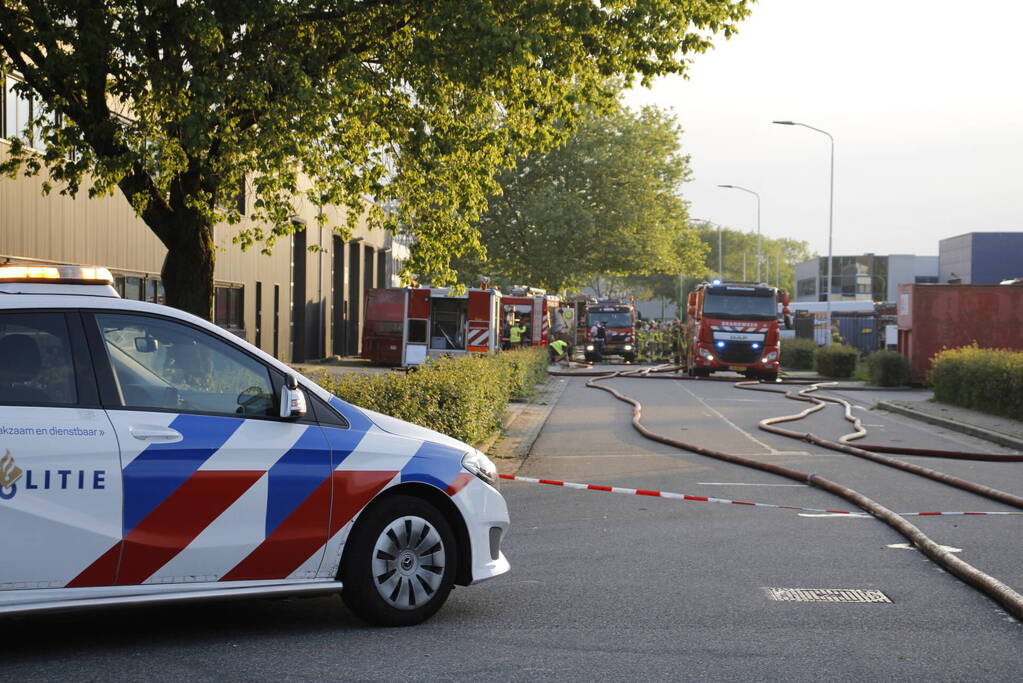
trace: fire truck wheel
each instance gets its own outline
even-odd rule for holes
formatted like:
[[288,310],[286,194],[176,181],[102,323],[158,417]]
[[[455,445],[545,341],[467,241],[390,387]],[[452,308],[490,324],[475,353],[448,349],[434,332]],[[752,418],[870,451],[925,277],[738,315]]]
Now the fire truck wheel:
[[760,374],[760,379],[766,382],[773,382],[777,381],[778,377],[778,372],[765,372]]
[[636,359],[636,355],[632,353],[627,353],[629,354],[623,354],[623,358],[625,362],[630,363],[635,362]]
[[587,362],[594,363],[598,363],[602,361],[602,357],[599,353],[593,352],[586,352],[585,357]]

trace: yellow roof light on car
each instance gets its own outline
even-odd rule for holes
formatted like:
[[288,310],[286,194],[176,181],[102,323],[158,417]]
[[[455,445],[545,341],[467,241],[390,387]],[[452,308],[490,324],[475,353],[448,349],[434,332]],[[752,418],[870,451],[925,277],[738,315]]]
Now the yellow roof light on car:
[[102,296],[120,298],[114,286],[114,279],[110,271],[105,267],[70,265],[26,264],[28,265],[8,265],[0,266],[0,294],[73,294],[89,296]]
[[105,267],[77,266],[64,265],[58,266],[31,265],[27,266],[17,265],[0,266],[0,282],[43,282],[49,284],[111,284],[115,281],[109,270]]

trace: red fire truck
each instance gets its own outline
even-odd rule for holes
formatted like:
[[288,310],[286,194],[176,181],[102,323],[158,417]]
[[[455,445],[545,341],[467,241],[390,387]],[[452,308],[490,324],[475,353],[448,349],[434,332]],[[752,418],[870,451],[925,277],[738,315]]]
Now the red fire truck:
[[532,346],[547,346],[552,339],[552,334],[562,333],[567,326],[561,314],[561,298],[555,295],[548,295],[544,289],[521,286],[513,286],[503,293],[501,299],[502,325],[501,342],[508,342],[507,331],[511,325],[516,324],[526,327],[525,344]]
[[367,289],[365,300],[365,319],[362,338],[362,356],[376,363],[388,365],[411,366],[422,364],[429,358],[441,355],[463,355],[469,353],[494,353],[499,349],[500,311],[501,294],[496,290],[469,288],[458,294],[447,288],[418,288]]
[[748,377],[774,381],[778,376],[780,357],[779,307],[787,327],[789,322],[788,293],[765,284],[714,281],[701,283],[689,294],[685,340],[686,363],[689,374],[693,376],[707,376],[716,371],[729,370],[743,373]]
[[[583,336],[586,361],[598,362],[608,355],[618,355],[628,362],[634,361],[636,357],[636,331],[637,313],[633,300],[629,298],[602,298],[588,301],[584,307],[584,315],[580,321],[584,331]],[[603,338],[593,332],[594,326],[602,323]]]

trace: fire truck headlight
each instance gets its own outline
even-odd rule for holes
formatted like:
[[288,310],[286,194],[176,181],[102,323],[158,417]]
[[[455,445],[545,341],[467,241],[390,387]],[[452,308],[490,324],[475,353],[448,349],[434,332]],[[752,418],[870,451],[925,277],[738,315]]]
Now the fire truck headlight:
[[724,341],[717,341],[716,344],[717,348],[724,348],[725,346],[726,345]]
[[587,344],[585,348],[587,352],[588,351],[593,351],[595,348],[593,344]]
[[772,361],[778,358],[778,351],[772,351],[767,353],[763,357],[763,361],[767,362],[768,361]]
[[487,456],[476,450],[472,450],[465,453],[461,461],[463,468],[495,488],[498,488],[499,484],[498,472],[496,466]]
[[709,360],[715,359],[713,355],[708,349],[700,347],[699,350],[699,357]]
[[630,351],[632,350],[632,346],[630,344],[626,344],[623,346],[623,350],[626,351]]
[[754,349],[758,349],[760,348],[760,344],[755,342],[751,344],[751,348]]

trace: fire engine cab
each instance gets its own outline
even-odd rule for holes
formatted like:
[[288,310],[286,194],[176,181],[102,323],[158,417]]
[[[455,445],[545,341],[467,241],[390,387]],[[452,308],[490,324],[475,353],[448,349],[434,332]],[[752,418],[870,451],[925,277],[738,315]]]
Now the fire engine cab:
[[552,334],[558,334],[569,328],[561,314],[561,298],[555,295],[548,295],[545,290],[531,287],[514,286],[501,296],[502,343],[509,341],[507,331],[511,325],[517,324],[526,327],[525,344],[532,346],[547,346],[552,339]]
[[726,282],[716,281],[700,283],[688,296],[687,320],[685,338],[686,365],[690,376],[707,376],[716,371],[733,371],[742,373],[749,377],[774,381],[778,377],[780,361],[780,323],[789,324],[789,298],[787,293],[763,283]]
[[378,364],[412,366],[423,364],[428,358],[442,355],[463,355],[469,353],[494,353],[499,349],[500,313],[501,294],[494,289],[468,288],[460,294],[449,288],[403,288],[373,289],[366,291],[365,308],[366,316],[362,338],[362,356]]

